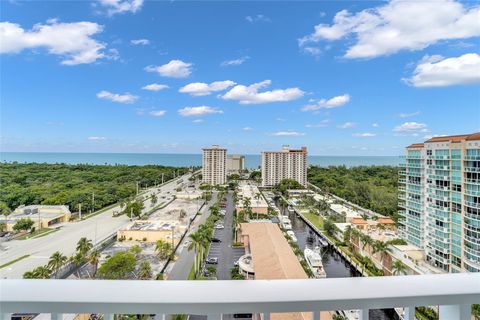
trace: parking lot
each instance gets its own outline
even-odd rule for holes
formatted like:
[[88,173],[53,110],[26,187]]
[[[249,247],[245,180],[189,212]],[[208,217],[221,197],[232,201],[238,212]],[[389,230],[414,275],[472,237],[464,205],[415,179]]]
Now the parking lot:
[[211,242],[207,261],[216,260],[217,264],[206,264],[208,265],[216,265],[216,276],[218,280],[230,280],[231,278],[230,270],[234,267],[234,263],[239,260],[237,259],[244,254],[244,248],[232,248],[232,244],[233,232],[232,228],[234,205],[232,196],[229,192],[226,196],[225,216],[216,223],[223,224],[224,228],[214,230],[213,238],[219,239],[222,242]]

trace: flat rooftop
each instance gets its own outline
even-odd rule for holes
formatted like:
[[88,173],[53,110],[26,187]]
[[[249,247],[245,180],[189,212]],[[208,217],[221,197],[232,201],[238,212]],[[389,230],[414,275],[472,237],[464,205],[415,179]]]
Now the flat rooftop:
[[[251,206],[252,208],[259,207],[263,207],[267,208],[268,204],[259,190],[257,186],[248,184],[241,184],[240,186],[239,184],[238,199],[238,207],[242,207],[243,203],[242,199],[246,198],[250,198]],[[257,200],[257,195],[259,195],[258,199]]]
[[283,234],[277,225],[272,223],[257,222],[255,223],[241,223],[242,236],[248,236],[248,246],[252,255],[253,261],[255,268],[255,279],[308,279],[306,274]]
[[131,225],[124,229],[125,230],[140,231],[169,231],[173,228],[171,227],[177,228],[184,225],[180,225],[178,221],[165,221],[153,220],[155,221],[147,220],[140,220],[132,223]]
[[337,204],[333,204],[330,204],[331,211],[332,210],[339,214],[345,213],[346,215],[346,217],[360,217],[360,214],[356,211],[344,206],[345,205]]
[[[247,237],[248,244],[245,243],[248,247],[252,256],[253,263],[255,274],[255,280],[294,279],[307,279],[308,277],[299,262],[290,245],[277,225],[272,223],[257,222],[255,223],[241,223],[241,235]],[[312,320],[311,313],[272,313],[270,317],[273,320]],[[331,319],[330,314],[322,311],[321,316],[321,320]]]

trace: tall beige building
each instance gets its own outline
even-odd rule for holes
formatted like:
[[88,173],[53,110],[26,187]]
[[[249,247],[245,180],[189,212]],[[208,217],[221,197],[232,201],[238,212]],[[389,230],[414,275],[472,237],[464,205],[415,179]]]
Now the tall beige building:
[[226,161],[227,157],[226,155],[227,149],[221,148],[217,145],[214,145],[210,148],[203,148],[202,172],[202,176],[203,182],[212,185],[221,185],[226,183],[227,179]]
[[227,158],[227,173],[230,174],[238,174],[245,170],[245,156],[241,155],[228,155]]
[[267,151],[262,153],[262,186],[266,187],[270,186],[274,186],[281,182],[284,179],[292,179],[297,181],[302,185],[306,187],[307,185],[307,148],[303,147],[299,150],[292,150],[287,146],[283,146],[282,151],[275,152]]

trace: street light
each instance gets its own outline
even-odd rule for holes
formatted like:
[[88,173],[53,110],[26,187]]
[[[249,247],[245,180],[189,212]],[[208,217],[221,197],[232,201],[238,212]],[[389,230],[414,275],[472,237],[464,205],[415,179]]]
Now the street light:
[[171,258],[173,259],[175,252],[174,238],[174,234],[175,226],[173,225],[171,226],[172,236],[172,251],[171,256],[172,256]]

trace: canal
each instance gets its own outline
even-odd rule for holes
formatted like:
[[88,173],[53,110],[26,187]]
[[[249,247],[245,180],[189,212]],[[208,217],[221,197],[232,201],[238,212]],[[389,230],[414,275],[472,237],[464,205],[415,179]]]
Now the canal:
[[[324,268],[328,278],[354,277],[361,276],[354,268],[350,267],[349,263],[334,250],[329,248],[324,251],[322,255]],[[297,238],[299,246],[303,251],[306,247],[312,249],[316,246],[321,246],[318,240],[318,236],[296,213],[291,213],[289,216],[292,226],[292,230]],[[369,311],[370,320],[389,320],[398,319],[398,317],[393,309],[374,309]]]

